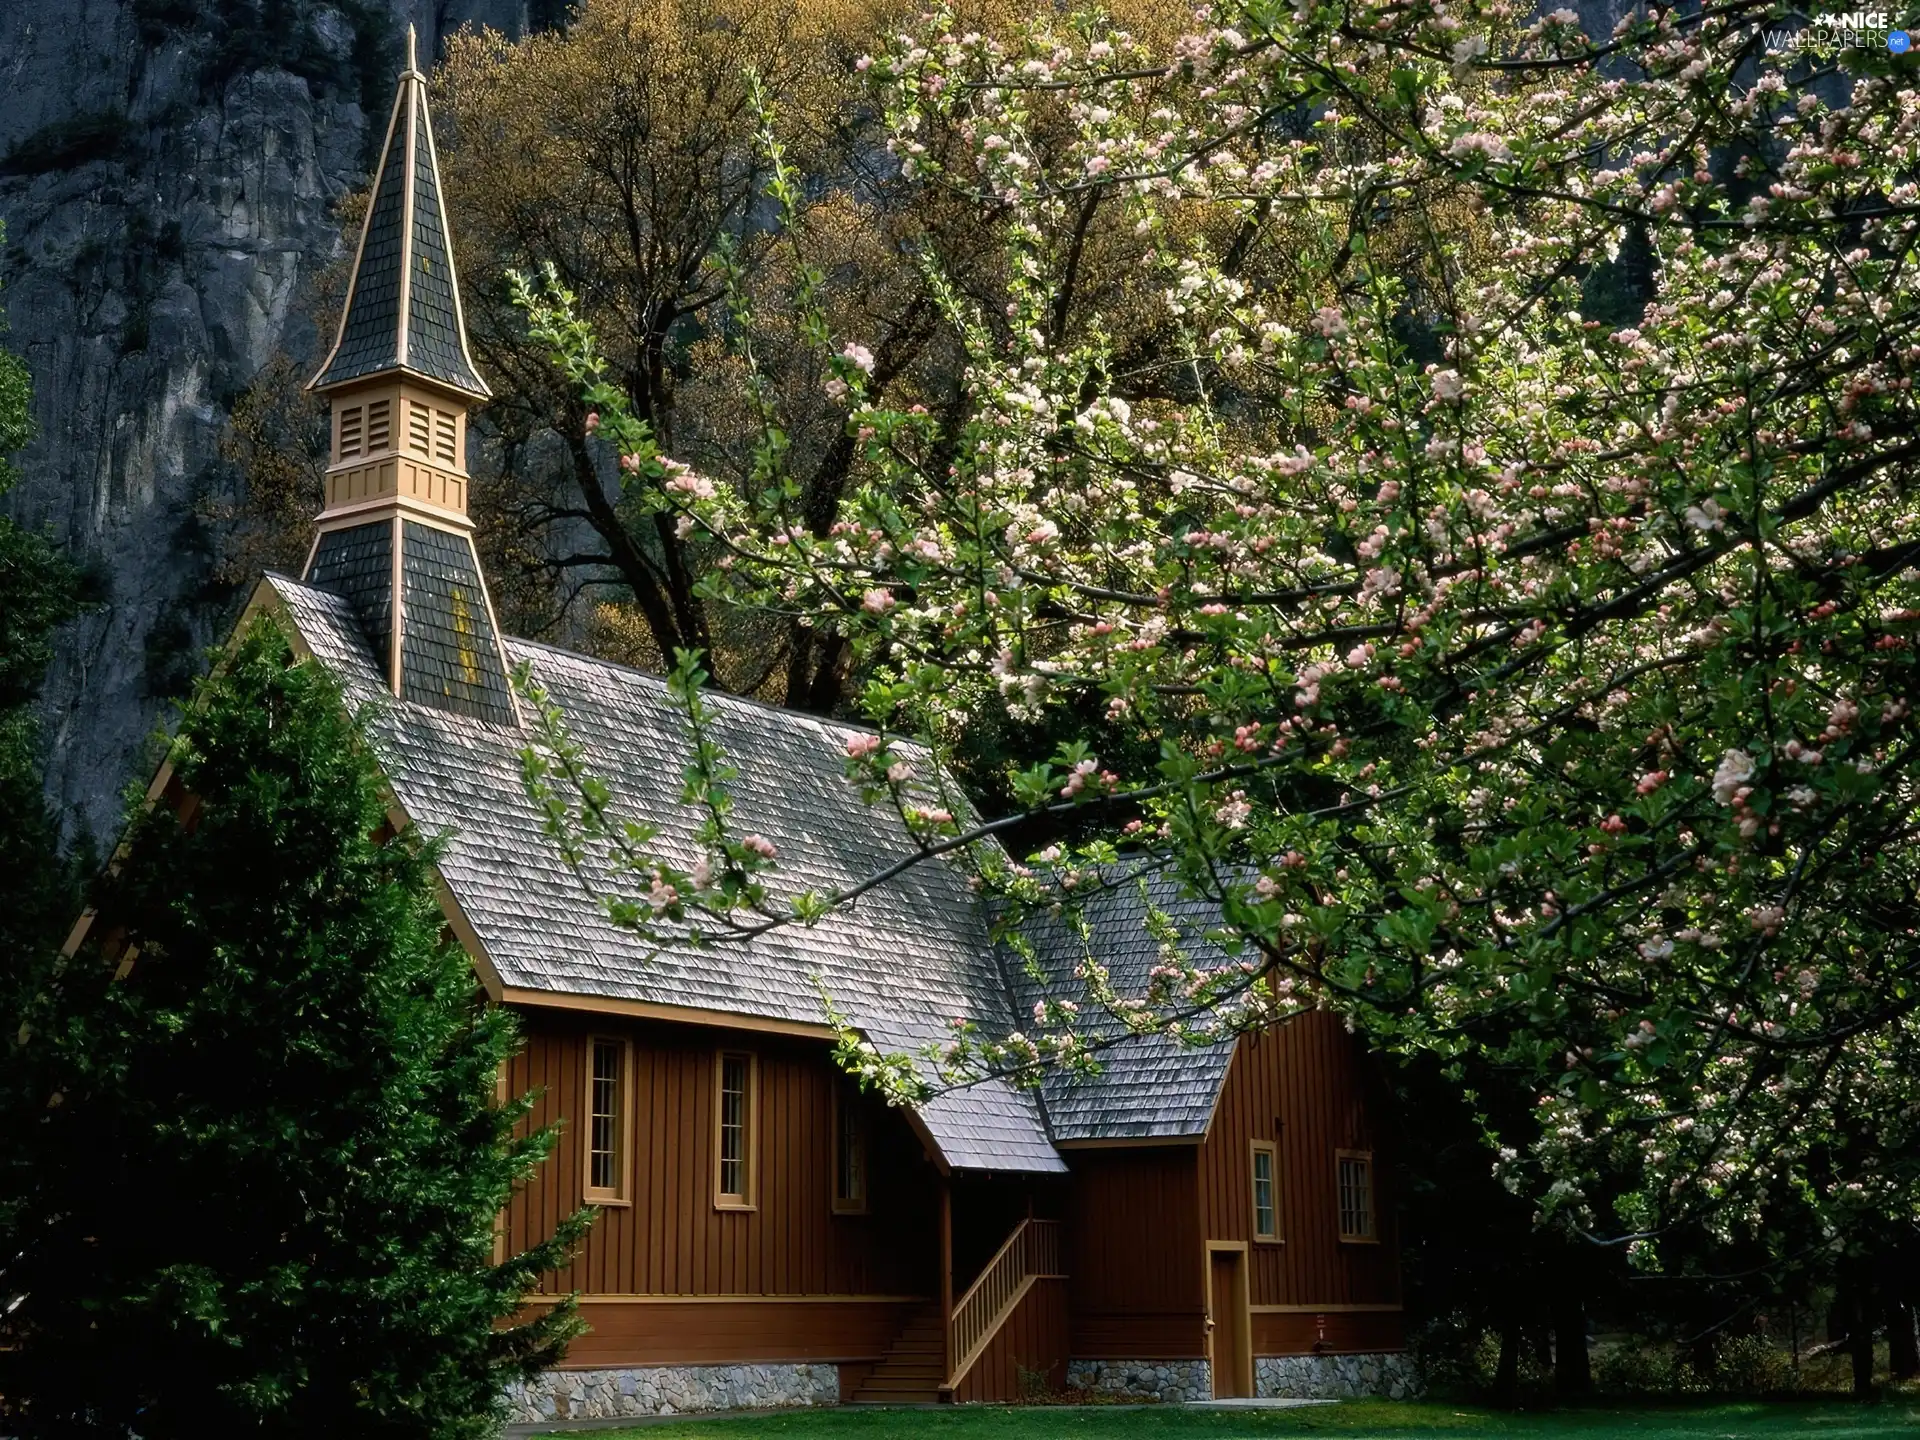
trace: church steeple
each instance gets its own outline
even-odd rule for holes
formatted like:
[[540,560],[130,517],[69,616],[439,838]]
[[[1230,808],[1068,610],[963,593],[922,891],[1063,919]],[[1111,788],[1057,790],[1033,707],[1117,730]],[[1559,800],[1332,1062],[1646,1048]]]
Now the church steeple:
[[474,367],[467,346],[423,74],[416,63],[414,30],[409,26],[407,66],[402,73],[336,339],[311,387],[326,392],[375,374],[408,373],[475,400],[489,399],[491,392]]
[[423,74],[416,63],[414,30],[408,29],[406,69],[402,72],[335,342],[308,388],[325,394],[331,405],[331,443],[324,502],[304,579],[349,599],[392,692],[400,698],[511,726],[517,720],[504,653],[472,539],[467,458],[467,410],[491,394],[469,356]]

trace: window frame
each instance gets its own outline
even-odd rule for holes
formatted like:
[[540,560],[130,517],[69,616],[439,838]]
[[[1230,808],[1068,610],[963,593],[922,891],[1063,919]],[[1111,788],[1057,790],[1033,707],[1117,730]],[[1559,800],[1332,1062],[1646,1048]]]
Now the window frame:
[[[1344,1244],[1380,1244],[1378,1195],[1374,1171],[1374,1156],[1372,1150],[1338,1149],[1335,1153],[1335,1210],[1340,1242]],[[1365,1232],[1349,1231],[1343,1193],[1344,1167],[1350,1163],[1362,1166],[1366,1187],[1366,1219],[1368,1228]]]
[[[583,1198],[586,1204],[620,1207],[631,1206],[633,1080],[632,1041],[627,1037],[598,1032],[586,1036],[583,1090],[582,1165]],[[594,1158],[597,1152],[594,1147],[595,1064],[601,1045],[614,1046],[618,1056],[616,1092],[614,1186],[606,1187],[594,1185]]]
[[[862,1104],[859,1089],[848,1082],[840,1081],[834,1087],[832,1121],[831,1211],[835,1215],[859,1216],[870,1213],[871,1153],[869,1116]],[[843,1193],[845,1148],[849,1129],[857,1141],[858,1169],[858,1195],[851,1197]]]
[[[1279,1174],[1277,1144],[1272,1141],[1255,1139],[1250,1142],[1249,1167],[1250,1230],[1254,1241],[1263,1244],[1280,1244],[1284,1241],[1279,1230]],[[1264,1155],[1268,1162],[1268,1210],[1272,1229],[1261,1231],[1259,1192],[1260,1187],[1259,1158]]]
[[[713,1204],[717,1211],[752,1211],[757,1209],[758,1058],[754,1052],[732,1048],[722,1048],[716,1052],[713,1112]],[[724,1118],[727,1062],[735,1059],[744,1061],[746,1069],[743,1108],[741,1170],[741,1188],[737,1193],[725,1190]]]

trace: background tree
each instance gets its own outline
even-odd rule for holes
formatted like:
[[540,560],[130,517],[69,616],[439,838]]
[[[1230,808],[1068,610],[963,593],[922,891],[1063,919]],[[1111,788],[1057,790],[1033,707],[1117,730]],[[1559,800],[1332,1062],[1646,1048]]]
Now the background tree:
[[550,1133],[514,1137],[526,1106],[496,1097],[497,1075],[517,1042],[512,1015],[486,1003],[434,900],[431,846],[389,828],[378,771],[335,685],[311,662],[296,664],[277,625],[256,622],[199,694],[172,747],[165,795],[134,820],[115,869],[101,882],[86,942],[26,1008],[12,1062],[34,1088],[18,1141],[38,1180],[32,1206],[9,1231],[10,1343],[0,1354],[0,1387],[9,1433],[193,1436],[268,1428],[277,1435],[488,1436],[503,1383],[553,1364],[579,1326],[570,1300],[530,1317],[521,1308],[537,1277],[562,1262],[586,1222],[576,1215],[545,1245],[496,1259],[495,1217],[549,1149]]
[[[59,822],[48,806],[42,785],[43,741],[33,708],[57,625],[77,612],[82,594],[81,574],[49,539],[0,516],[0,1293],[11,1293],[16,1238],[33,1209],[39,1177],[25,1149],[13,1141],[44,1099],[35,1096],[19,1064],[20,1024],[28,999],[46,976],[62,934],[78,909],[77,864],[61,856]],[[9,457],[25,445],[32,432],[30,374],[18,357],[0,348],[0,492],[14,484],[18,474]]]
[[[59,827],[48,809],[42,789],[41,737],[32,709],[49,657],[54,628],[77,612],[82,593],[80,572],[51,540],[0,515],[0,963],[11,969],[28,951],[43,944],[70,919],[74,893],[70,875],[59,854]],[[22,359],[0,348],[0,494],[14,485],[19,473],[9,457],[24,448],[32,435],[32,380]]]

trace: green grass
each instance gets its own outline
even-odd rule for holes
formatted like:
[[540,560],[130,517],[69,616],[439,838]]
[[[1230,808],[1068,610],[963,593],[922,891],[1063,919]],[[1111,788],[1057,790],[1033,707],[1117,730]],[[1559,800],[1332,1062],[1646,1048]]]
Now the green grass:
[[595,1440],[895,1440],[1089,1440],[1110,1436],[1120,1440],[1254,1440],[1267,1436],[1339,1436],[1370,1440],[1428,1435],[1537,1437],[1545,1440],[1784,1440],[1788,1437],[1816,1437],[1820,1440],[1879,1440],[1920,1436],[1920,1402],[1899,1399],[1866,1406],[1844,1401],[1808,1403],[1723,1403],[1693,1407],[1593,1408],[1515,1414],[1446,1403],[1355,1402],[1281,1410],[1214,1410],[1161,1407],[1024,1408],[976,1407],[918,1411],[853,1410],[801,1411],[761,1417],[678,1421],[587,1433]]

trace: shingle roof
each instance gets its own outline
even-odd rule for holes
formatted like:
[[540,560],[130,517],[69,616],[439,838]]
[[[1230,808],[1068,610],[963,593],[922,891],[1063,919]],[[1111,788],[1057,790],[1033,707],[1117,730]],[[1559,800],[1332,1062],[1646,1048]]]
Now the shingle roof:
[[413,369],[468,391],[487,391],[465,356],[454,290],[455,276],[447,233],[424,93],[421,98],[415,150],[415,195],[409,307],[407,364]]
[[[1082,1032],[1111,1039],[1125,1035],[1124,1027],[1110,1017],[1094,1017],[1085,1011],[1085,992],[1074,973],[1091,949],[1120,995],[1139,996],[1149,988],[1150,972],[1160,959],[1159,945],[1145,927],[1149,902],[1172,920],[1187,958],[1200,965],[1220,964],[1224,955],[1203,936],[1217,919],[1200,900],[1182,895],[1173,880],[1158,874],[1135,881],[1112,876],[1110,886],[1088,895],[1081,910],[1090,932],[1086,940],[1062,918],[1041,914],[1029,918],[1021,925],[1046,982],[1038,985],[1009,951],[1003,957],[1023,1013],[1045,996],[1082,1002]],[[1189,1045],[1163,1035],[1124,1037],[1102,1054],[1103,1071],[1088,1079],[1050,1076],[1040,1091],[1056,1142],[1192,1137],[1205,1134],[1234,1049],[1231,1044]]]
[[[349,602],[332,593],[271,575],[269,583],[304,640],[362,710],[397,800],[422,831],[448,834],[440,872],[505,986],[604,997],[815,1024],[824,1018],[818,985],[883,1050],[911,1050],[946,1037],[950,1018],[964,1015],[997,1032],[1012,1027],[1012,998],[993,954],[985,914],[957,866],[937,861],[914,867],[813,928],[787,927],[746,943],[656,952],[612,921],[548,840],[521,778],[519,731],[391,696],[382,683]],[[866,805],[842,777],[848,726],[713,695],[714,737],[739,762],[735,811],[780,848],[779,884],[833,890],[865,877],[899,852],[903,833],[896,818]],[[693,814],[678,801],[686,746],[683,717],[660,679],[535,643],[508,640],[510,661],[527,661],[559,705],[591,771],[611,785],[617,809],[661,825],[661,846],[693,860]],[[960,1170],[1062,1171],[1034,1095],[993,1081],[939,1097],[920,1116],[950,1166]]]
[[370,523],[325,531],[319,536],[308,569],[308,583],[346,598],[360,624],[360,632],[377,664],[384,664],[391,648],[393,582],[392,521],[384,518]]
[[466,356],[457,298],[457,280],[442,202],[423,75],[411,69],[402,74],[336,343],[309,388],[325,388],[389,370],[407,370],[439,381],[481,399],[491,393]]
[[406,699],[474,716],[498,725],[511,725],[515,718],[500,646],[496,643],[477,558],[470,536],[409,520],[403,521],[401,695]]

